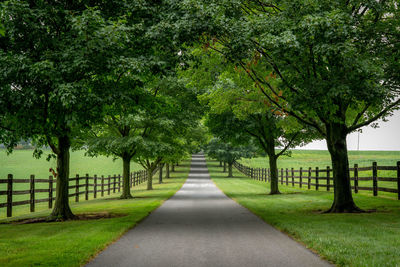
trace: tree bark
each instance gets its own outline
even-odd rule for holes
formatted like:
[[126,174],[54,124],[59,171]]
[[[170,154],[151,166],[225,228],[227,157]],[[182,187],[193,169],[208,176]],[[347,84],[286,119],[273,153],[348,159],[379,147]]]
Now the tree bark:
[[272,195],[276,194],[280,194],[279,187],[278,176],[277,161],[278,157],[276,156],[275,149],[275,139],[273,135],[269,134],[265,140],[266,140],[265,144],[266,144],[266,152],[268,156],[269,160],[270,172],[270,181],[271,179],[270,188],[270,194]]
[[346,140],[347,134],[347,130],[346,125],[339,123],[326,124],[327,133],[327,137],[326,139],[329,152],[331,156],[334,185],[334,201],[330,209],[326,213],[343,213],[364,212],[356,206],[352,197],[348,157],[347,144]]
[[233,170],[232,165],[233,167],[233,162],[229,162],[228,165],[228,176],[226,176],[230,178],[233,177],[233,173],[232,168]]
[[152,184],[153,170],[152,168],[148,168],[147,171],[147,190],[151,190],[153,189]]
[[72,212],[69,205],[69,188],[68,190],[69,182],[70,155],[69,151],[70,147],[70,138],[66,135],[58,137],[58,143],[57,164],[57,169],[56,192],[56,198],[52,212],[50,216],[50,220],[54,220],[61,221],[75,219],[76,217]]
[[119,197],[122,199],[129,199],[133,198],[130,191],[130,165],[131,157],[128,155],[124,154],[122,158],[123,160],[123,191],[121,196]]
[[166,178],[170,178],[170,168],[168,167],[170,167],[169,163],[166,163]]
[[276,194],[280,194],[279,188],[278,185],[279,185],[278,178],[277,162],[277,158],[275,155],[275,153],[272,153],[272,155],[268,155],[269,160],[270,172],[270,181],[271,179],[270,188],[270,193],[271,195]]
[[223,168],[223,172],[226,172],[227,167],[226,169],[227,166],[225,165],[227,165],[225,161],[224,160]]
[[160,184],[164,181],[162,181],[163,175],[163,165],[165,164],[160,163],[159,166],[159,182]]

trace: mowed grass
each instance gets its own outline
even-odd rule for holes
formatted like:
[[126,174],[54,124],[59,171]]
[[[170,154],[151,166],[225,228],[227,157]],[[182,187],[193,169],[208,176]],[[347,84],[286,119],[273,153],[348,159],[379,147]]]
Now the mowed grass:
[[282,195],[268,195],[270,184],[245,177],[235,169],[234,174],[235,178],[226,178],[226,173],[221,173],[222,169],[217,161],[206,160],[212,179],[223,192],[243,206],[247,208],[265,221],[291,236],[319,254],[324,258],[340,266],[391,266],[389,267],[400,266],[400,206],[400,201],[378,197],[359,195],[354,195],[355,202],[362,208],[368,210],[376,210],[376,212],[360,214],[321,214],[321,211],[327,210],[333,202],[333,194],[331,193],[311,190],[307,191],[279,185]]
[[[56,169],[56,161],[54,158],[47,162],[46,158],[50,151],[45,149],[43,155],[40,159],[33,158],[33,150],[28,149],[24,150],[16,150],[8,156],[5,149],[0,149],[0,179],[7,179],[7,174],[13,174],[14,179],[29,179],[30,175],[34,174],[37,179],[48,179],[50,174],[49,168]],[[78,174],[82,177],[88,174],[92,177],[95,173],[99,178],[102,174],[106,177],[115,175],[122,174],[122,160],[118,159],[114,161],[111,157],[100,156],[96,157],[88,157],[84,155],[85,151],[71,151],[70,168],[70,177],[74,177]],[[13,216],[18,216],[29,212],[29,205],[13,206]],[[13,183],[13,190],[29,190],[29,183]],[[21,201],[29,199],[29,194],[24,195],[13,195],[13,201]],[[48,189],[48,183],[35,183],[35,189]],[[144,169],[139,165],[133,162],[131,162],[131,172]],[[38,211],[47,209],[47,203],[36,204],[35,210]],[[48,193],[36,193],[36,199],[48,198]],[[6,208],[0,208],[0,219],[6,217]],[[0,183],[0,191],[7,190],[7,183]],[[0,203],[6,203],[6,195],[0,195]],[[75,189],[70,189],[71,194],[75,192]],[[70,182],[70,185],[74,185],[76,182]],[[81,195],[81,200],[84,199],[84,195]],[[55,181],[54,186],[55,189]]]
[[[145,190],[146,185],[144,183],[134,188],[132,193],[136,198],[129,200],[117,200],[118,194],[111,195],[110,197],[77,203],[71,203],[74,214],[101,212],[107,212],[113,214],[127,215],[117,218],[81,221],[74,221],[17,225],[11,224],[0,224],[0,266],[81,266],[111,243],[119,238],[124,232],[133,227],[172,195],[182,186],[188,175],[190,162],[186,161],[176,168],[176,172],[171,172],[171,179],[164,179],[164,184],[158,184],[157,174],[154,178],[154,190],[150,191]],[[27,217],[49,215],[49,210],[31,214]]]

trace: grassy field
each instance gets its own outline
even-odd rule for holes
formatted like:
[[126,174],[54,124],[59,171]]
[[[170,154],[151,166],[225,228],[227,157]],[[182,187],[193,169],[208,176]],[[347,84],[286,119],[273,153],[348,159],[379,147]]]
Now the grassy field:
[[[293,168],[298,169],[301,167],[306,168],[313,167],[326,168],[326,166],[331,166],[331,161],[329,152],[325,150],[293,150],[290,156],[281,156],[278,160],[278,168]],[[361,167],[371,166],[372,162],[376,161],[378,165],[395,166],[397,161],[400,161],[400,151],[349,151],[349,162],[352,167],[356,162]],[[259,168],[269,168],[268,158],[262,157],[240,160],[239,162],[248,166]]]
[[[28,179],[31,174],[33,174],[39,178],[46,178],[50,175],[49,168],[56,169],[56,160],[52,159],[50,162],[45,159],[49,153],[49,150],[46,150],[40,159],[35,159],[32,155],[33,150],[16,150],[8,156],[5,149],[0,149],[0,179],[6,179],[8,174],[13,174],[15,178],[22,179]],[[71,177],[77,174],[84,175],[87,173],[91,175],[95,174],[102,175],[122,174],[122,160],[118,159],[115,161],[110,157],[101,156],[92,158],[84,155],[85,151],[71,151],[70,169],[71,167],[70,173]],[[132,162],[131,167],[132,171],[142,169],[140,165]]]
[[[50,176],[49,168],[56,169],[56,162],[54,158],[50,162],[46,160],[49,150],[45,151],[41,159],[35,159],[32,155],[33,150],[16,150],[8,156],[5,149],[0,149],[0,179],[6,179],[8,174],[13,174],[14,179],[28,179],[32,173],[37,178],[46,179]],[[83,150],[71,152],[70,171],[70,177],[74,177],[78,174],[83,177],[87,172],[92,177],[94,174],[107,176],[122,173],[122,160],[118,159],[114,161],[111,157],[108,158],[103,156],[95,157],[86,157]],[[29,212],[29,204],[22,206],[17,206],[13,207],[13,215],[18,216]],[[25,190],[29,189],[29,184],[26,183],[22,184],[14,184],[14,190]],[[29,195],[14,195],[12,201],[21,201],[29,199]],[[47,209],[47,203],[41,203],[36,205],[36,210],[38,211]],[[133,162],[131,164],[131,171],[142,170],[141,166]],[[37,183],[35,188],[40,189],[40,188],[47,189],[49,184],[43,183]],[[48,197],[48,193],[36,193],[36,199],[44,198]],[[6,208],[0,208],[0,219],[5,217]],[[0,203],[6,203],[6,195],[0,195]],[[6,190],[8,184],[0,184],[0,191]],[[71,193],[74,192],[74,189],[70,189]],[[72,181],[71,185],[75,184]]]
[[307,191],[280,185],[280,189],[283,194],[272,196],[268,195],[268,183],[253,180],[245,177],[234,169],[235,178],[226,178],[226,173],[221,173],[222,169],[217,162],[208,160],[207,164],[212,178],[219,188],[226,194],[261,218],[318,253],[324,258],[340,266],[386,266],[391,267],[400,266],[400,256],[398,252],[400,248],[400,201],[378,197],[374,197],[362,195],[354,195],[355,201],[361,208],[368,210],[375,210],[377,212],[361,214],[321,214],[321,211],[328,209],[333,202],[333,194],[319,191]]
[[[164,183],[160,185],[154,181],[154,190],[150,191],[145,190],[145,184],[140,185],[134,189],[133,194],[137,198],[129,200],[118,200],[116,194],[106,198],[83,202],[77,204],[72,203],[72,211],[77,214],[95,212],[107,212],[113,214],[127,215],[117,218],[81,221],[72,221],[57,223],[42,223],[18,225],[0,224],[0,266],[81,266],[112,242],[119,238],[123,233],[134,226],[156,208],[161,205],[163,201],[172,196],[182,185],[188,176],[189,168],[189,161],[185,161],[176,168],[176,172],[171,173],[171,179],[164,179]],[[48,215],[50,211],[41,211],[24,217],[43,216]]]

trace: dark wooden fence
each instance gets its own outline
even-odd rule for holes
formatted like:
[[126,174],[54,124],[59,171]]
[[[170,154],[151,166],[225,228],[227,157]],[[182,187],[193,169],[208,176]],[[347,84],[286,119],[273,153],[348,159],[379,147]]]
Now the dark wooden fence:
[[[379,191],[392,193],[396,193],[399,200],[400,200],[400,161],[398,161],[396,166],[378,166],[376,162],[373,162],[372,166],[364,167],[359,167],[357,163],[350,170],[351,174],[352,188],[356,194],[360,190],[372,191],[374,196],[377,196]],[[289,185],[293,186],[298,185],[300,188],[305,187],[308,189],[313,189],[318,190],[325,187],[327,191],[333,190],[333,176],[332,169],[328,166],[324,169],[320,169],[317,167],[314,169],[310,168],[290,169],[278,169],[278,179],[281,184]],[[253,168],[244,165],[236,161],[234,165],[241,173],[253,179],[266,182],[270,182],[270,168]]]
[[[55,198],[55,185],[56,180],[51,176],[47,179],[36,179],[34,175],[30,175],[30,179],[14,179],[13,175],[9,173],[7,179],[0,179],[0,184],[7,184],[7,190],[0,191],[0,196],[6,195],[6,203],[0,203],[0,208],[6,208],[7,218],[12,216],[12,206],[30,205],[30,212],[34,212],[36,203],[48,202],[48,208],[51,209]],[[92,177],[87,174],[84,176],[76,175],[76,177],[69,179],[71,185],[69,185],[69,197],[75,197],[75,202],[79,202],[82,194],[82,200],[89,200],[89,197],[92,193],[93,199],[121,191],[122,185],[122,176],[120,175],[99,176],[95,175]],[[147,181],[147,171],[143,170],[142,171],[132,172],[130,175],[130,186],[133,187]],[[28,195],[29,200],[13,201],[13,195]],[[30,188],[27,190],[17,190],[14,188],[14,184],[25,184],[25,186],[17,186],[20,187]],[[40,193],[41,199],[36,199],[36,193]]]

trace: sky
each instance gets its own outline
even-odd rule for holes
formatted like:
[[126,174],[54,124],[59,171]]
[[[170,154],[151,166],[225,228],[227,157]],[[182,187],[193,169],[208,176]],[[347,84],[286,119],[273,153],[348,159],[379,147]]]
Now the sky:
[[[379,128],[374,129],[370,126],[362,127],[362,133],[359,134],[359,150],[393,150],[400,151],[400,109],[394,112],[393,116],[389,117],[387,122],[378,121]],[[327,146],[325,140],[319,140],[311,143],[303,147],[299,147],[298,149],[306,149],[327,150]],[[348,150],[357,150],[358,132],[349,135],[347,139]]]

